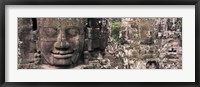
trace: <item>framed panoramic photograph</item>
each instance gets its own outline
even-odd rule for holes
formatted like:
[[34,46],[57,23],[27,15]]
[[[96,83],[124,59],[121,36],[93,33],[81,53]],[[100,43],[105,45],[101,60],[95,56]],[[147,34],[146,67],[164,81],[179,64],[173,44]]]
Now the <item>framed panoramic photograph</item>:
[[1,36],[0,70],[1,72],[0,77],[1,87],[59,87],[67,87],[97,86],[106,87],[114,86],[145,87],[158,87],[162,86],[169,87],[200,87],[199,78],[199,49],[198,45],[199,31],[200,26],[199,22],[200,8],[200,0],[134,0],[130,1],[126,0],[56,0],[37,0],[33,1],[21,0],[5,0],[1,2],[1,14],[0,18],[2,27],[0,28]]

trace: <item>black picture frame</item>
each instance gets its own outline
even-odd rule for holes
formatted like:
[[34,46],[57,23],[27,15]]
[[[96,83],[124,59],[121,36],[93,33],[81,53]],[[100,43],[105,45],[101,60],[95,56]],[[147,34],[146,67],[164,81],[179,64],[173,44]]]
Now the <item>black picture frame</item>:
[[[1,87],[50,87],[80,87],[85,86],[92,87],[96,86],[97,87],[107,87],[114,86],[118,87],[122,86],[131,87],[161,87],[159,86],[166,87],[200,87],[199,74],[199,68],[200,64],[199,55],[199,48],[198,44],[200,40],[198,40],[199,36],[200,36],[199,32],[200,26],[200,0],[1,0],[0,3],[0,9],[1,7],[0,14],[1,14],[0,19],[1,23],[0,24],[0,38],[0,73],[1,71],[0,78],[0,83]],[[195,82],[91,82],[77,82],[29,82],[5,82],[5,33],[5,16],[6,18],[5,11],[5,6],[8,5],[195,5],[195,49]]]

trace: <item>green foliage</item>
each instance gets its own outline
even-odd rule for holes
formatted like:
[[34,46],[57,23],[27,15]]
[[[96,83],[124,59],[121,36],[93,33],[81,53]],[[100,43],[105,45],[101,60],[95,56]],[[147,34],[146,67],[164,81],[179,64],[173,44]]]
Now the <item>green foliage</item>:
[[112,31],[111,35],[114,40],[114,42],[119,43],[121,42],[121,39],[119,37],[119,33],[121,25],[121,22],[120,21],[116,21],[112,23]]

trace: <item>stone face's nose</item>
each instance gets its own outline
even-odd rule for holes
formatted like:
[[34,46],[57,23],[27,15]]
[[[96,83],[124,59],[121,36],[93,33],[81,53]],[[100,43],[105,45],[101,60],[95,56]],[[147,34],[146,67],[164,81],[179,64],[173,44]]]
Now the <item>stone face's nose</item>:
[[63,30],[61,29],[60,29],[56,42],[54,43],[54,47],[57,49],[62,49],[60,50],[67,49],[69,48],[69,43],[66,39],[66,36]]

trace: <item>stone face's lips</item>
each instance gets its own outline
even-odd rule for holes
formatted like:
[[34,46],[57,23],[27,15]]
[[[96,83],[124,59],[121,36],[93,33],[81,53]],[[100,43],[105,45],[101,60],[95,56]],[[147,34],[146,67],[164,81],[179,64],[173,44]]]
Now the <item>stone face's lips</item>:
[[69,54],[63,55],[53,54],[53,57],[56,58],[61,59],[70,58],[74,55],[73,54]]
[[67,58],[71,58],[73,55],[73,51],[65,51],[56,50],[52,51],[52,54],[54,58],[62,59]]

